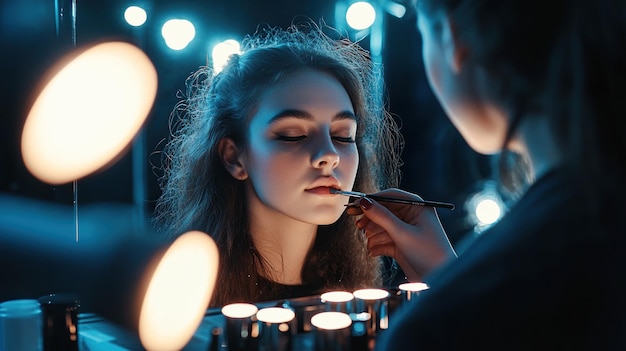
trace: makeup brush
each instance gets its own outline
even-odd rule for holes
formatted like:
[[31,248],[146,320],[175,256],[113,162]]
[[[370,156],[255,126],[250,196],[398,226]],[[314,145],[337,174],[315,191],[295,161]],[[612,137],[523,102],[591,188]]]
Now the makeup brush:
[[344,191],[336,189],[331,188],[330,191],[331,193],[341,195],[361,198],[366,197],[377,201],[384,202],[400,203],[421,206],[422,206],[451,209],[451,210],[455,208],[454,204],[442,202],[421,200],[412,200],[392,197],[386,196],[373,195],[360,192],[350,191]]

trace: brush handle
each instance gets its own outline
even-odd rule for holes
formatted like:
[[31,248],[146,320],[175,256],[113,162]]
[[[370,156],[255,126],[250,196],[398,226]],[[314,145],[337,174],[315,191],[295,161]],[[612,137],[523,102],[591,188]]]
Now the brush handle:
[[414,205],[432,207],[440,208],[451,209],[451,210],[455,208],[454,204],[442,202],[421,200],[415,200],[403,199],[374,195],[366,195],[366,197],[373,199],[377,201],[384,202],[400,203]]

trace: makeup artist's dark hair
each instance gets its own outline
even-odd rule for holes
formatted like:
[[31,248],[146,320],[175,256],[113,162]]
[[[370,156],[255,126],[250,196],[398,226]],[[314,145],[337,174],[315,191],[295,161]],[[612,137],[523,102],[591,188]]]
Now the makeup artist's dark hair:
[[[231,138],[242,150],[250,146],[246,137],[248,123],[262,93],[291,73],[304,69],[314,69],[331,74],[344,86],[351,100],[357,120],[356,144],[359,152],[359,165],[354,188],[368,193],[398,184],[402,138],[398,126],[382,104],[382,78],[366,52],[357,44],[324,32],[325,26],[307,22],[284,29],[265,27],[244,39],[241,54],[232,56],[223,70],[215,75],[210,67],[202,67],[187,79],[187,93],[172,113],[173,135],[163,151],[163,175],[160,179],[162,192],[156,207],[157,223],[173,237],[192,229],[204,231],[215,239],[222,255],[217,289],[211,303],[215,307],[233,301],[253,301],[258,298],[257,278],[270,274],[256,271],[264,262],[255,249],[251,239],[244,183],[233,178],[222,165],[217,146],[222,138]],[[369,257],[362,237],[345,213],[335,224],[319,227],[317,237],[302,273],[304,282],[314,282],[328,288],[354,289],[361,287],[381,286],[380,260]],[[264,299],[280,299],[269,291],[264,291]]]
[[[626,3],[622,0],[508,0],[417,0],[417,5],[426,15],[442,9],[452,19],[460,40],[470,44],[469,58],[484,67],[489,74],[489,95],[506,110],[511,112],[509,139],[524,116],[549,116],[553,135],[572,166],[595,188],[591,194],[603,187],[608,190],[618,182],[622,182],[625,173],[626,137],[626,103],[622,93],[626,74]],[[621,175],[620,179],[607,180],[605,175],[616,171]]]

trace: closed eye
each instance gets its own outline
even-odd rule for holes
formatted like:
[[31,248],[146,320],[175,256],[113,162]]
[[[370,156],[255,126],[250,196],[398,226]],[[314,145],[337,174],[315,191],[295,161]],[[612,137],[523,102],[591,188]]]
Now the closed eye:
[[292,142],[297,142],[305,139],[306,137],[306,135],[294,136],[276,135],[276,139],[280,141],[289,142],[294,143]]
[[335,140],[344,143],[355,143],[355,140],[351,137],[331,137]]
[[[289,143],[295,143],[303,140],[307,138],[307,136],[305,135],[294,136],[276,135],[276,140],[277,140]],[[343,143],[355,143],[355,140],[351,137],[343,137],[333,136],[332,139],[338,142]]]

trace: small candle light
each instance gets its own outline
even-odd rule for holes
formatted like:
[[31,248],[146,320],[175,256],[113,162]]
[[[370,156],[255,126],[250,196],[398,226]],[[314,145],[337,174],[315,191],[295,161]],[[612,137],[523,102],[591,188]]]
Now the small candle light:
[[332,292],[327,292],[321,295],[320,298],[322,302],[326,307],[326,311],[331,312],[331,311],[338,312],[349,313],[353,312],[354,306],[354,296],[352,293],[345,291],[330,291]]
[[258,307],[252,304],[244,303],[233,303],[223,307],[221,311],[226,318],[226,324],[225,328],[226,336],[226,342],[229,350],[233,351],[242,350],[249,350],[253,341],[252,339],[253,327],[256,320],[255,316],[258,310]]
[[258,343],[260,351],[274,351],[291,350],[292,337],[294,326],[295,313],[290,309],[279,307],[269,307],[261,309],[257,312],[256,317],[258,321]]
[[399,289],[401,293],[403,303],[408,302],[413,300],[423,291],[429,289],[429,287],[426,283],[420,282],[414,282],[412,283],[405,283],[399,285]]
[[387,329],[388,325],[388,320],[387,301],[390,294],[388,291],[381,289],[361,289],[353,292],[356,303],[356,313],[366,312],[370,314],[371,318],[368,324],[368,334],[371,338],[375,336],[383,329]]
[[314,328],[315,336],[315,350],[322,351],[330,350],[335,351],[350,350],[350,327],[352,323],[352,320],[348,314],[341,312],[322,312],[315,315],[311,318],[311,323]]

